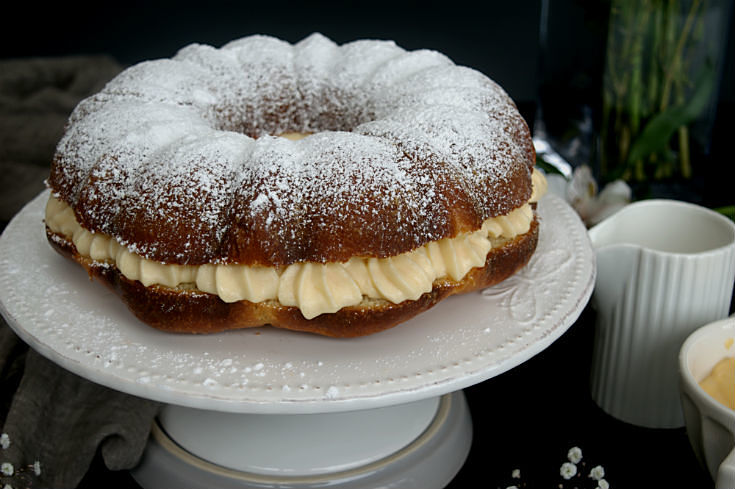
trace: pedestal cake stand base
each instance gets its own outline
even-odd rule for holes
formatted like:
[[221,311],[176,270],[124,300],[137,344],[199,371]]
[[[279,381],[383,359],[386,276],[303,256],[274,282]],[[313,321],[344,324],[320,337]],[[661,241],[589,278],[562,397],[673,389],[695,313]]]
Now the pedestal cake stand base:
[[377,487],[439,489],[446,486],[461,468],[469,452],[472,438],[471,420],[463,393],[459,391],[444,396],[388,407],[340,413],[282,415],[225,413],[167,406],[156,423],[141,463],[131,474],[144,489],[167,489],[171,487],[190,489],[234,489],[265,488],[302,489],[328,486],[339,489],[373,488]]

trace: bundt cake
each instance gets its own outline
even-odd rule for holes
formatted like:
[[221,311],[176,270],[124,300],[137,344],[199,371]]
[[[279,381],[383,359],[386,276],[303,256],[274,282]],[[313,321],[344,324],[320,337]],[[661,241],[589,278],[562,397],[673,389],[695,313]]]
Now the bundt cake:
[[431,50],[406,51],[390,41],[364,40],[338,45],[318,33],[293,45],[268,36],[249,36],[218,48],[196,44],[181,49],[173,58],[144,62],[127,69],[73,111],[52,163],[45,223],[50,244],[116,290],[138,318],[154,327],[169,331],[198,333],[267,325],[340,337],[360,336],[389,328],[418,314],[449,295],[484,288],[510,276],[527,262],[535,248],[539,230],[534,204],[545,187],[543,176],[534,171],[535,154],[527,125],[506,93],[490,79]]

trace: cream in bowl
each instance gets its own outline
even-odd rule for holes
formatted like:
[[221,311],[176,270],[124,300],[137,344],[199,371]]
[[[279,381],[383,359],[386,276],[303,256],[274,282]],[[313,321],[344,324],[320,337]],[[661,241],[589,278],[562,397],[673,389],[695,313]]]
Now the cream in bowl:
[[[703,380],[699,382],[700,387],[712,397],[729,409],[735,410],[735,357],[725,357],[715,364],[712,370]],[[732,345],[733,341],[729,339],[726,344]]]
[[682,405],[688,436],[697,457],[713,478],[717,489],[735,487],[735,411],[731,403],[735,402],[735,316],[701,327],[689,336],[681,347],[679,358],[680,388]]

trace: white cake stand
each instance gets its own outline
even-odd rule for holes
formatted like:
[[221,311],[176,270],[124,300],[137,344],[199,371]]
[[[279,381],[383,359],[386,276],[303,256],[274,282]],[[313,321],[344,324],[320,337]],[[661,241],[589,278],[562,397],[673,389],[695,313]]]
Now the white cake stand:
[[538,204],[541,223],[538,249],[527,266],[508,280],[485,291],[447,299],[429,311],[391,330],[359,339],[334,339],[265,327],[203,336],[179,335],[158,331],[139,322],[110,290],[88,279],[82,268],[56,254],[46,242],[42,221],[47,192],[42,192],[11,221],[0,239],[0,311],[17,334],[37,351],[72,372],[113,389],[168,404],[157,421],[143,461],[133,474],[143,487],[379,487],[444,487],[464,463],[471,439],[471,421],[461,390],[515,367],[549,346],[576,320],[589,299],[594,284],[595,258],[583,224],[565,201],[549,194]]

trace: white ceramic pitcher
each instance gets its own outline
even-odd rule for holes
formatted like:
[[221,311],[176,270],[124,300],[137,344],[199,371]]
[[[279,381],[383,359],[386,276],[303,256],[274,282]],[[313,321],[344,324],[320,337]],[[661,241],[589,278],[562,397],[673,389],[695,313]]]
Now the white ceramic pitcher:
[[727,317],[735,280],[735,224],[724,216],[700,206],[673,200],[648,200],[632,203],[589,230],[589,236],[596,251],[597,263],[596,284],[592,299],[597,315],[591,379],[592,398],[609,415],[633,424],[655,428],[682,427],[684,423],[678,391],[678,353],[683,342],[695,329],[710,322]]

